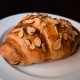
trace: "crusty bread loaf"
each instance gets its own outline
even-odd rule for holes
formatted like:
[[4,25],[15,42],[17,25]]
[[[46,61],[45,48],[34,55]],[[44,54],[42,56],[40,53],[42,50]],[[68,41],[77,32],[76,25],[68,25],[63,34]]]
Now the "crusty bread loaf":
[[50,61],[60,59],[68,56],[72,54],[76,51],[80,41],[80,35],[79,31],[74,28],[72,24],[68,21],[63,19],[53,18],[52,18],[46,14],[40,13],[36,15],[28,15],[21,20],[15,28],[14,28],[7,34],[5,42],[0,46],[0,51],[1,55],[5,58],[12,64],[26,65],[27,64],[37,63],[46,61]]

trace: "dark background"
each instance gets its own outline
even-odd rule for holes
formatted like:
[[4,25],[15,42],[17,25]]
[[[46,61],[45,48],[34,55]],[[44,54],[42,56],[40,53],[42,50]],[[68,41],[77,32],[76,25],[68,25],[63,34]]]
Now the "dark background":
[[19,13],[30,12],[45,12],[59,15],[67,17],[75,20],[79,22],[80,22],[80,2],[77,0],[0,0],[0,19],[1,19],[8,16]]

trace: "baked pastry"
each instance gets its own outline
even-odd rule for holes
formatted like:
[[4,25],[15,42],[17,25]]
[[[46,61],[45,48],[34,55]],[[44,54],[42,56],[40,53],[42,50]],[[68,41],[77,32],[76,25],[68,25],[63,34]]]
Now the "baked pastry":
[[52,18],[46,14],[40,13],[36,15],[28,15],[21,20],[15,28],[14,28],[7,34],[5,42],[1,44],[0,49],[0,54],[5,58],[12,64],[25,65],[29,64],[38,63],[46,61],[50,61],[59,59],[64,58],[71,55],[72,54],[76,51],[80,41],[80,34],[78,30],[74,28],[72,24],[68,21],[63,19],[53,18]]

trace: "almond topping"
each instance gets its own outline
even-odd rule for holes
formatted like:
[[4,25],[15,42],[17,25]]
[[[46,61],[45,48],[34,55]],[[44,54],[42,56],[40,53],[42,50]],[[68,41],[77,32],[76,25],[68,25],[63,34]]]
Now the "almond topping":
[[41,44],[43,52],[46,52],[46,48],[44,43],[42,43],[42,46]]
[[60,33],[59,32],[59,37],[62,38],[62,34]]
[[22,20],[29,19],[30,18],[32,14],[30,14],[24,17],[23,18]]
[[20,31],[22,28],[15,28],[10,32],[13,33]]
[[43,22],[42,21],[41,26],[46,26],[46,24],[47,23]]
[[39,27],[40,33],[43,33],[43,30],[46,25],[45,21],[44,23],[43,21]]
[[71,27],[69,30],[68,30],[70,35],[73,41],[74,39],[75,41],[74,37],[75,39],[75,35],[73,30],[72,29]]
[[18,64],[20,62],[14,61],[10,61],[11,64]]
[[38,37],[34,39],[34,42],[37,47],[40,47],[41,43],[41,39]]
[[27,33],[31,35],[36,32],[36,29],[32,27],[27,27]]
[[73,31],[74,33],[74,35],[78,35],[79,34],[75,31]]
[[36,26],[39,26],[40,24],[40,19],[39,18],[35,18],[35,22]]
[[30,44],[30,49],[35,49],[35,44],[32,42],[31,46]]
[[64,40],[67,40],[68,38],[68,37],[67,33],[64,33],[63,36]]
[[53,25],[55,26],[50,25],[52,26],[52,30],[55,35],[59,35],[58,34],[57,26]]
[[29,24],[34,22],[34,19],[31,19],[23,21],[23,24]]
[[30,41],[27,39],[26,41],[27,45],[31,45]]
[[53,19],[53,23],[56,24],[60,23],[55,19]]
[[72,27],[71,29],[70,27],[68,31],[71,36],[73,33]]
[[49,21],[48,20],[44,18],[43,20],[45,23],[49,23]]
[[49,16],[45,13],[37,13],[40,15],[44,17],[45,17]]
[[61,39],[59,39],[55,41],[53,45],[53,50],[57,50],[60,49],[61,45]]
[[53,23],[53,19],[48,17],[46,19],[51,23]]
[[23,37],[23,29],[21,30],[20,31],[18,35],[19,37]]

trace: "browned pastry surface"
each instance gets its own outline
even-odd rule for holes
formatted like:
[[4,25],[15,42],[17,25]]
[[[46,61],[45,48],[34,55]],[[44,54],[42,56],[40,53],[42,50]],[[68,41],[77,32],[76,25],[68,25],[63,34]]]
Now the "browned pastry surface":
[[46,14],[40,13],[36,15],[28,15],[21,20],[16,27],[11,30],[6,37],[6,39],[4,43],[0,46],[0,51],[1,55],[5,58],[12,64],[26,65],[27,64],[37,63],[46,61],[50,61],[60,59],[68,56],[72,54],[76,51],[76,49],[80,43],[80,35],[79,31],[74,28],[72,24],[68,21],[63,19],[53,18],[52,18]]

